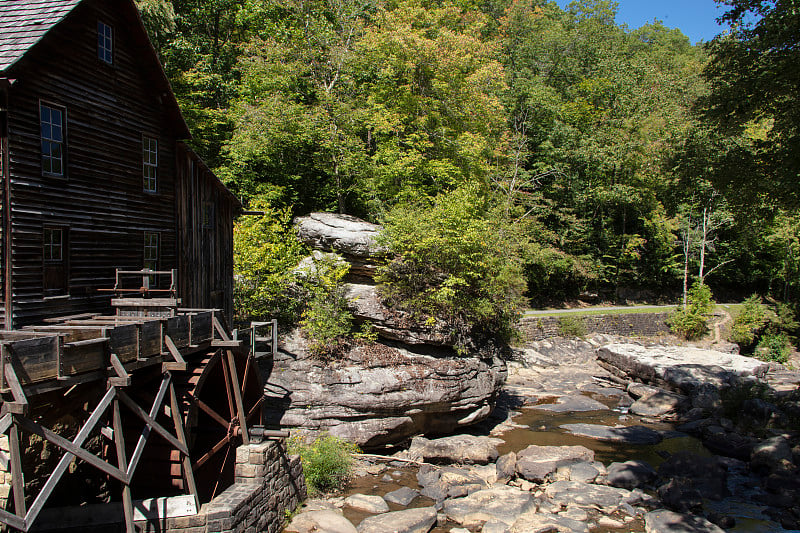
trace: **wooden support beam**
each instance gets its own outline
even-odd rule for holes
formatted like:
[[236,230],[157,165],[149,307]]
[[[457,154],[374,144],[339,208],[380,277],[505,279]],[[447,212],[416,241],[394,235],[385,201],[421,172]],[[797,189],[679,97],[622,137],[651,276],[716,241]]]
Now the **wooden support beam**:
[[[134,473],[143,452],[144,447],[151,431],[150,425],[145,425],[137,442],[136,448],[131,456],[127,472],[132,477]],[[171,374],[166,374],[163,379],[153,404],[150,411],[151,416],[155,417],[160,409],[169,386],[171,379]]]
[[[66,453],[60,460],[56,467],[50,475],[39,493],[36,497],[31,507],[26,516],[26,521],[29,525],[33,523],[61,477],[67,470],[74,456],[70,453]],[[116,389],[112,387],[108,389],[105,394],[72,442],[76,446],[81,446],[99,421],[114,398],[116,394]]]
[[159,423],[132,400],[127,394],[122,391],[118,392],[119,397],[127,407],[143,420],[143,421],[183,454],[188,455],[189,451],[185,445],[178,440],[164,428]]
[[19,431],[16,424],[12,424],[9,429],[9,447],[11,458],[12,489],[14,498],[15,512],[17,516],[24,517],[27,515],[24,489],[25,483],[22,468],[22,452],[19,439]]
[[[188,447],[183,426],[180,407],[177,398],[173,383],[170,383],[169,388],[171,412],[176,431],[176,435],[179,441]],[[182,456],[183,472],[184,477],[188,489],[195,502],[196,509],[200,509],[200,500],[193,473],[190,456],[188,454]]]
[[98,469],[124,483],[130,481],[125,473],[82,448],[65,439],[54,432],[23,417],[17,419],[18,424],[27,431],[49,441],[57,446],[83,460]]
[[226,352],[227,362],[230,369],[231,381],[236,407],[236,410],[240,425],[241,433],[244,445],[249,445],[249,434],[247,428],[247,413],[245,412],[242,395],[241,384],[239,381],[234,356],[232,351],[228,350]]
[[[127,472],[127,462],[125,450],[125,443],[123,434],[119,404],[119,400],[115,399],[113,402],[113,413],[114,439],[119,469]],[[133,506],[130,485],[124,482],[122,489],[123,512],[125,520],[126,529],[126,533],[134,533]]]
[[167,348],[169,353],[173,358],[175,362],[166,362],[162,363],[162,371],[186,371],[187,365],[179,350],[169,335],[164,335],[164,343]]
[[28,531],[25,520],[7,511],[0,509],[0,521],[21,531]]
[[214,339],[212,342],[212,347],[216,348],[239,349],[242,347],[243,341],[241,340],[223,340]]
[[10,363],[6,363],[4,367],[5,384],[10,388],[14,401],[12,402],[5,402],[4,406],[8,405],[7,410],[10,413],[23,415],[27,414],[29,405],[26,397],[15,372],[12,365]]
[[230,337],[228,333],[222,325],[215,313],[212,319],[212,323],[215,330],[222,340],[227,341],[231,341]]
[[107,380],[111,386],[120,386],[118,387],[129,386],[131,383],[131,378],[130,376],[116,354],[112,353],[110,355],[110,362],[117,377],[112,377]]

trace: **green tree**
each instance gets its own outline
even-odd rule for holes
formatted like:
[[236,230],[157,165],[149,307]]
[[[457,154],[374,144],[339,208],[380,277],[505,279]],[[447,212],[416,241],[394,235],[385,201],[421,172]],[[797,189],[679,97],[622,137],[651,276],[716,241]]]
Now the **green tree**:
[[749,133],[750,143],[737,146],[726,153],[727,162],[714,176],[716,182],[732,197],[744,203],[757,203],[761,201],[787,206],[800,206],[800,160],[797,156],[800,151],[800,96],[797,90],[800,80],[800,7],[796,0],[719,0],[730,8],[720,19],[732,26],[730,33],[718,36],[708,44],[711,60],[704,72],[711,86],[711,93],[703,109],[713,127],[723,135],[738,136]]

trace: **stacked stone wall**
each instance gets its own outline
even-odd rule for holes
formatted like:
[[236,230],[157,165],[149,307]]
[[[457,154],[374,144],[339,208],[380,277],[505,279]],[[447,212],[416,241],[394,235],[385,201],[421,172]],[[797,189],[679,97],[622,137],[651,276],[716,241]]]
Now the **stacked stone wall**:
[[197,515],[171,518],[159,521],[137,522],[136,527],[137,531],[144,533],[277,533],[282,531],[287,512],[291,512],[306,498],[307,492],[300,457],[288,454],[285,441],[281,439],[239,447],[236,454],[235,483],[203,507]]
[[587,333],[596,333],[625,336],[655,336],[669,333],[667,322],[670,312],[650,313],[591,315],[575,316],[565,313],[560,315],[540,316],[529,316],[522,319],[519,324],[525,341],[537,341],[552,337],[562,336],[560,324],[563,317],[568,317],[569,321],[578,320],[582,321]]

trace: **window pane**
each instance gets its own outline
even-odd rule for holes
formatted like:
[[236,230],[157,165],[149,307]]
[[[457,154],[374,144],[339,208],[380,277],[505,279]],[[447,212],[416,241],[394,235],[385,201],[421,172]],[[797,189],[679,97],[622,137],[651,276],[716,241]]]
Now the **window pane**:
[[50,108],[49,108],[45,106],[41,106],[41,120],[44,124],[45,122],[49,123],[51,119],[50,116]]
[[48,139],[51,138],[51,126],[49,122],[44,122],[44,120],[41,124],[41,136]]
[[50,114],[51,112],[51,121],[54,126],[54,127],[58,127],[60,128],[62,122],[61,117],[62,114],[60,110],[55,109],[51,109]]

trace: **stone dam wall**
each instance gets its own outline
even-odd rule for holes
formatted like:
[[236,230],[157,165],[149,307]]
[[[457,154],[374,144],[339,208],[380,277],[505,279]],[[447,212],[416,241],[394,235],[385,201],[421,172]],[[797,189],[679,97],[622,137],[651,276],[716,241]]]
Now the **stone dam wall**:
[[529,316],[522,319],[519,325],[524,340],[530,342],[558,336],[565,336],[562,332],[562,323],[566,321],[582,321],[586,333],[595,333],[624,336],[654,336],[669,333],[669,327],[666,322],[671,312],[616,314],[575,316],[568,313],[546,316]]
[[235,483],[207,504],[195,515],[136,523],[136,531],[143,533],[278,533],[283,529],[287,511],[292,511],[305,500],[307,493],[300,457],[287,455],[285,440],[271,440],[239,447],[236,454]]

